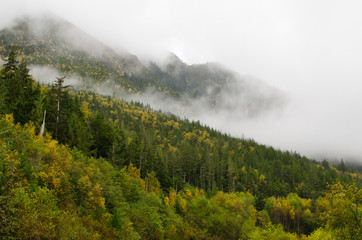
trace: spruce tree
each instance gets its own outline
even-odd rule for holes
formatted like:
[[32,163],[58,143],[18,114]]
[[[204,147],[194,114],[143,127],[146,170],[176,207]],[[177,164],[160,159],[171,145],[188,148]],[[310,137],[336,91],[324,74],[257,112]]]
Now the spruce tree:
[[18,69],[18,61],[17,61],[14,47],[12,47],[8,55],[8,57],[4,65],[4,77],[2,83],[2,84],[4,88],[4,101],[7,107],[6,113],[7,112],[13,112],[14,109],[18,98],[21,94],[21,86],[19,82],[18,83],[19,78],[16,77],[16,73]]
[[64,90],[68,88],[70,86],[64,86],[64,81],[65,77],[58,77],[54,85],[53,83],[52,88],[50,92],[50,97],[53,111],[52,113],[55,119],[54,128],[54,138],[58,140],[58,132],[61,127],[61,125],[66,125],[60,122],[61,120],[65,120],[63,114],[66,112],[62,110],[63,106],[61,106],[61,101],[66,99],[65,98],[67,97],[67,93]]
[[26,61],[22,60],[18,67],[16,71],[15,79],[17,79],[13,82],[20,85],[15,87],[18,89],[17,91],[19,94],[15,107],[13,111],[15,121],[24,124],[30,120],[35,121],[40,120],[35,118],[39,117],[34,112],[37,106],[37,102],[41,95],[40,90],[40,85],[35,83],[34,79],[29,75],[29,70]]
[[8,73],[14,73],[17,68],[18,63],[19,63],[16,58],[16,55],[15,50],[13,45],[8,55],[8,57],[5,64],[4,63],[5,72]]

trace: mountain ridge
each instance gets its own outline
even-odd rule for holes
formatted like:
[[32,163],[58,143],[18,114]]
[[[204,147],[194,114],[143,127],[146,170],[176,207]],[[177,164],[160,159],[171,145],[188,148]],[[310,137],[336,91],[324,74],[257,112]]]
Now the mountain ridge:
[[4,57],[12,45],[16,46],[23,57],[31,64],[53,67],[63,75],[75,74],[79,75],[81,81],[87,78],[99,83],[111,80],[115,83],[111,88],[118,85],[127,92],[132,94],[145,91],[150,87],[168,98],[180,100],[186,104],[190,99],[195,102],[200,100],[204,102],[206,106],[215,110],[226,109],[235,109],[247,113],[243,115],[250,117],[258,115],[274,109],[282,108],[286,103],[285,93],[268,85],[263,82],[256,84],[257,80],[245,78],[217,63],[211,63],[188,65],[172,52],[161,64],[151,61],[145,64],[140,61],[138,57],[127,52],[119,53],[89,35],[66,20],[48,14],[40,17],[26,17],[16,21],[11,28],[7,28],[0,31],[0,41],[1,45],[0,54]]
[[[4,65],[0,70],[0,204],[0,239],[60,239],[236,239],[319,239],[321,235],[333,239],[358,239],[361,234],[358,217],[361,213],[361,174],[349,172],[343,161],[335,168],[326,161],[319,163],[293,152],[285,152],[257,143],[253,140],[236,138],[197,122],[156,111],[137,102],[130,102],[86,91],[79,91],[66,87],[62,77],[50,86],[41,86],[31,77],[25,61],[19,61],[13,47]],[[42,125],[44,109],[46,112],[46,126]],[[45,134],[39,133],[39,128],[45,129]]]

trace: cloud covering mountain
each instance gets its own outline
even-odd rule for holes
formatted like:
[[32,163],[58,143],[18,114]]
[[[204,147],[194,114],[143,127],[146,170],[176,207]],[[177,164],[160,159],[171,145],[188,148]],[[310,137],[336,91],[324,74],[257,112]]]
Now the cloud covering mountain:
[[[205,63],[206,61],[219,62],[239,73],[261,79],[271,85],[288,92],[290,99],[288,107],[282,111],[245,121],[240,121],[238,111],[223,113],[213,111],[206,115],[196,117],[213,126],[236,135],[252,137],[261,142],[285,149],[295,150],[310,156],[323,156],[361,159],[362,130],[361,125],[361,73],[359,64],[362,60],[361,35],[362,18],[360,14],[362,7],[360,1],[341,2],[337,1],[278,1],[274,2],[264,1],[251,2],[229,1],[176,1],[170,2],[161,0],[151,1],[123,1],[119,3],[111,1],[10,1],[4,4],[1,10],[1,26],[6,26],[14,17],[24,13],[50,10],[70,21],[117,51],[122,47],[137,55],[139,60],[151,55],[161,63],[169,51],[174,52],[188,65]],[[234,121],[225,116],[235,117]]]

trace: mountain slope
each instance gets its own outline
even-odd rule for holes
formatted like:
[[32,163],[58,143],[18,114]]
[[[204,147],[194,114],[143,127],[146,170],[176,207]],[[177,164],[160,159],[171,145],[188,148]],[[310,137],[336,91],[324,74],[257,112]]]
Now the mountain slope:
[[[13,27],[2,30],[0,40],[2,48],[2,53],[13,45],[20,51],[22,57],[26,59],[29,64],[35,64],[51,66],[65,74],[76,73],[83,77],[88,77],[98,81],[105,81],[109,79],[115,79],[124,86],[129,86],[131,77],[127,76],[127,72],[134,73],[138,73],[145,70],[142,65],[135,56],[125,53],[118,55],[111,49],[91,37],[67,21],[52,16],[46,15],[38,18],[25,17],[16,21]],[[134,88],[141,87],[135,85]]]
[[109,88],[116,90],[121,89],[129,93],[145,92],[150,87],[168,98],[171,97],[184,103],[197,102],[213,109],[231,109],[243,112],[246,117],[254,116],[281,107],[285,104],[285,95],[280,91],[254,79],[243,77],[217,64],[211,63],[192,65],[188,65],[182,62],[176,55],[172,54],[161,64],[151,62],[143,63],[137,57],[126,52],[118,53],[96,40],[65,20],[49,15],[37,17],[27,17],[20,19],[11,27],[0,31],[0,53],[2,57],[6,56],[6,52],[10,49],[11,45],[15,45],[23,57],[31,64],[36,65],[49,66],[66,75],[74,74],[78,75],[80,80],[84,82],[90,79],[98,84],[107,83]]
[[[0,205],[0,239],[58,239],[62,238],[91,239],[298,239],[297,235],[313,233],[311,240],[328,234],[331,239],[359,239],[361,231],[358,217],[361,213],[361,175],[348,172],[343,166],[340,172],[325,161],[321,164],[294,153],[283,152],[258,144],[252,140],[233,138],[203,125],[146,108],[138,103],[128,103],[124,101],[87,92],[74,92],[65,87],[60,77],[54,85],[41,87],[29,74],[26,63],[17,61],[14,50],[11,50],[0,74]],[[43,111],[47,109],[45,134],[38,134]],[[338,181],[326,192],[329,182]]]
[[[358,220],[347,210],[351,209],[359,216],[362,210],[359,203],[361,198],[362,191],[354,185],[344,187],[340,184],[336,184],[328,191],[327,196],[312,202],[311,199],[304,199],[295,194],[290,194],[284,198],[266,197],[266,208],[260,212],[254,204],[257,198],[247,192],[217,193],[209,198],[203,190],[188,186],[176,192],[172,189],[167,192],[160,192],[159,183],[152,172],[144,179],[140,178],[138,169],[131,165],[120,170],[104,160],[86,157],[83,153],[75,149],[71,150],[59,144],[48,135],[43,137],[36,134],[33,125],[15,126],[9,115],[0,120],[0,127],[2,131],[0,135],[0,217],[1,224],[0,233],[1,239],[149,239],[244,239],[321,239],[326,236],[330,239],[359,239],[362,230],[358,227]],[[301,233],[310,234],[310,238],[304,236],[298,237]],[[320,218],[328,223],[320,222]]]

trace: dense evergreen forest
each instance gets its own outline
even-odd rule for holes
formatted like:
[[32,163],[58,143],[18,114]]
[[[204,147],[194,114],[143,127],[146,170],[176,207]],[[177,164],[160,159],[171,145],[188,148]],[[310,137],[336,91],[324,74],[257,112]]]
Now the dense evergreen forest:
[[72,90],[70,86],[64,86],[64,78],[58,77],[51,86],[41,86],[30,76],[26,61],[19,61],[13,48],[0,71],[0,235],[2,239],[361,239],[362,194],[360,173],[350,173],[342,161],[337,168],[324,161],[320,163],[294,153],[281,151],[259,144],[252,140],[233,138],[201,124],[157,111],[153,111],[150,107],[88,92]]

